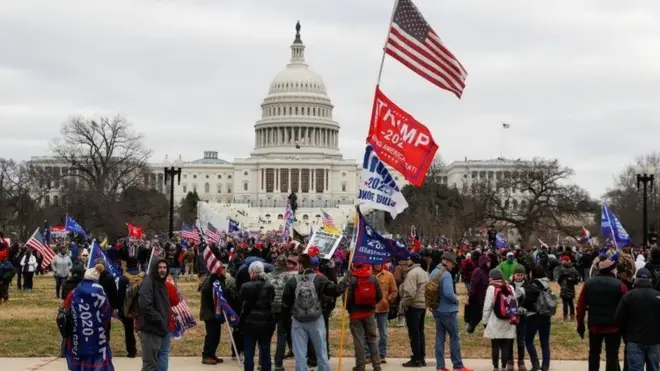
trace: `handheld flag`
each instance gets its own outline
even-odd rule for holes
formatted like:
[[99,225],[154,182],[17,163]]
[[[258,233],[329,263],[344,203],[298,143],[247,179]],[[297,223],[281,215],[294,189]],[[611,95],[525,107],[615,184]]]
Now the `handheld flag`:
[[128,236],[134,238],[138,239],[142,238],[143,234],[143,230],[141,227],[133,225],[130,223],[126,223],[128,230]]
[[505,248],[506,246],[506,239],[499,233],[497,233],[496,238],[496,244],[497,248]]
[[43,258],[41,268],[44,269],[50,265],[52,261],[55,257],[55,254],[51,248],[44,243],[44,239],[41,233],[39,233],[39,229],[38,227],[26,243],[27,246],[40,253]]
[[579,239],[578,239],[580,243],[589,243],[591,238],[590,231],[583,226],[581,231],[580,234]]
[[215,307],[215,311],[216,319],[224,319],[225,316],[230,325],[233,327],[237,326],[239,321],[239,317],[235,311],[231,307],[223,296],[223,292],[219,281],[216,280],[213,285],[213,298]]
[[354,253],[353,254],[353,263],[378,264],[383,264],[391,260],[392,251],[390,242],[375,231],[368,223],[360,211],[358,206],[356,206],[358,217],[358,228]]
[[223,268],[221,263],[216,257],[213,253],[206,239],[201,232],[201,225],[197,229],[199,234],[198,237],[200,243],[199,247],[202,252],[202,255],[208,269],[209,273],[219,275],[223,274]]
[[323,210],[322,211],[322,216],[323,230],[328,233],[337,235],[341,234],[341,231],[336,226],[332,217],[327,213]]
[[288,242],[289,237],[293,228],[293,224],[295,219],[295,216],[293,210],[292,211],[290,200],[287,200],[285,211],[284,219],[285,223],[284,224],[284,228],[282,236],[283,238],[283,242]]
[[87,239],[87,235],[85,231],[79,223],[67,214],[65,220],[65,230],[71,232],[81,235]]
[[364,156],[358,200],[358,204],[367,204],[376,209],[385,211],[390,213],[393,218],[407,208],[408,204],[393,178],[384,163],[378,158],[371,145],[367,145]]
[[199,243],[200,241],[200,235],[198,230],[193,225],[189,225],[184,223],[182,227],[181,234],[181,238],[190,240],[194,242]]
[[240,231],[240,225],[238,221],[231,219],[229,219],[229,223],[228,230],[229,233],[238,232]]
[[396,260],[405,260],[410,257],[410,253],[408,249],[401,241],[394,239],[387,239],[390,248],[391,254]]
[[415,226],[411,226],[410,239],[413,252],[418,252],[421,248],[421,242],[419,234],[416,230]]
[[209,222],[208,224],[207,222],[207,227],[205,233],[208,242],[216,244],[218,243],[221,237],[221,235],[220,231],[216,228]]
[[94,267],[95,260],[102,259],[105,263],[105,267],[115,280],[117,280],[121,277],[120,273],[109,259],[98,242],[94,240],[90,251],[89,258],[87,265],[87,269]]
[[601,234],[612,240],[617,249],[632,244],[632,239],[612,211],[611,211],[604,202],[602,205],[601,220]]

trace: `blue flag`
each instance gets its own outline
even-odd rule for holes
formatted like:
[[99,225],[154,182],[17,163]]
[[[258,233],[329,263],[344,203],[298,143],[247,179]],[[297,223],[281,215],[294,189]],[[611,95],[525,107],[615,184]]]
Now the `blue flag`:
[[91,249],[88,262],[87,269],[93,268],[94,264],[97,259],[101,259],[105,261],[105,266],[108,271],[113,277],[117,281],[120,277],[120,273],[111,261],[107,257],[103,249],[98,242],[94,239]]
[[605,239],[609,239],[613,241],[618,249],[631,244],[632,240],[630,236],[626,231],[618,219],[608,207],[605,203],[602,204],[601,221],[601,234]]
[[356,236],[356,242],[353,257],[353,263],[376,264],[383,264],[391,260],[392,252],[390,242],[375,231],[368,223],[360,211],[358,206],[356,207],[358,216],[358,230]]
[[506,247],[506,241],[503,236],[499,233],[497,233],[496,238],[496,244],[497,248],[502,248]]
[[81,235],[87,238],[87,235],[85,231],[82,227],[77,221],[73,219],[67,214],[66,216],[65,223],[65,230],[71,232]]
[[230,233],[235,232],[239,232],[240,230],[239,222],[232,219],[229,220],[228,232]]
[[407,260],[410,256],[410,252],[406,246],[400,241],[395,239],[387,239],[393,257],[397,260]]
[[214,302],[216,319],[224,321],[225,315],[230,325],[234,327],[238,325],[239,321],[239,317],[223,296],[223,292],[219,281],[215,281],[213,284],[213,298]]

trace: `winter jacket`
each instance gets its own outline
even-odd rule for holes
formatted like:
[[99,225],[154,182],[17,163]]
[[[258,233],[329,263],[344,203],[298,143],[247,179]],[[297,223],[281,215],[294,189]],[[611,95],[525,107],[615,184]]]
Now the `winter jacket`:
[[31,253],[26,253],[22,258],[20,263],[22,272],[35,272],[35,269],[36,271],[38,265],[37,260],[35,255]]
[[51,264],[51,268],[54,272],[54,276],[64,278],[68,277],[71,269],[73,267],[73,263],[71,259],[68,255],[58,253],[54,258]]
[[584,286],[580,294],[576,310],[576,318],[578,325],[584,325],[584,319],[588,310],[588,327],[590,332],[595,333],[608,333],[618,331],[617,325],[614,317],[618,306],[622,298],[628,291],[627,287],[617,278],[610,274],[600,274],[590,278]]
[[406,260],[400,260],[397,265],[394,269],[394,273],[393,273],[397,286],[401,286],[405,280],[405,278],[408,272],[411,268],[410,265],[410,261]]
[[391,272],[382,269],[379,273],[374,272],[379,283],[379,286],[383,297],[376,306],[375,311],[377,313],[385,313],[389,312],[390,305],[395,302],[398,295],[397,287],[394,276]]
[[505,260],[499,264],[498,268],[502,270],[504,277],[505,280],[509,280],[512,278],[513,270],[518,263],[515,259],[511,261]]
[[119,302],[118,297],[117,288],[117,284],[115,280],[111,274],[107,271],[103,271],[100,275],[98,283],[102,286],[110,303],[112,309],[119,309],[123,303]]
[[660,344],[660,309],[660,293],[652,287],[651,283],[647,281],[639,281],[634,289],[624,295],[619,304],[615,314],[615,321],[621,330],[625,341],[645,345],[656,345]]
[[558,268],[557,281],[560,286],[560,298],[568,300],[573,300],[575,297],[575,287],[579,281],[580,276],[576,269],[569,263],[565,263]]
[[167,278],[165,284],[167,291],[169,302],[170,309],[169,310],[168,320],[167,322],[168,332],[170,333],[174,332],[176,324],[175,323],[174,312],[172,308],[179,304],[180,300],[176,286],[175,286],[171,277]]
[[378,279],[374,276],[368,268],[353,270],[352,275],[338,284],[338,291],[342,292],[347,289],[347,300],[346,309],[349,314],[350,319],[362,319],[366,318],[375,312],[376,304],[372,305],[359,305],[355,303],[355,291],[357,287],[358,279],[366,279],[375,286],[376,292],[376,303],[382,301],[383,296]]
[[[313,281],[316,291],[317,297],[320,299],[325,295],[336,296],[341,293],[338,291],[338,286],[323,275],[316,274]],[[294,308],[295,300],[295,294],[297,286],[297,279],[289,279],[285,285],[283,293],[282,302],[283,306],[290,308]],[[314,273],[311,269],[307,269],[299,273],[300,276]]]
[[483,337],[490,339],[513,339],[516,335],[516,326],[511,324],[508,319],[501,319],[496,316],[494,312],[495,298],[495,294],[496,288],[500,288],[505,291],[504,285],[508,291],[514,289],[503,281],[493,281],[487,289],[484,304],[482,321],[486,326]]
[[479,257],[477,270],[476,268],[473,273],[470,286],[469,295],[469,302],[471,306],[479,307],[483,307],[486,293],[489,283],[489,276],[488,278],[489,269],[488,265],[490,262],[490,258],[485,254]]
[[401,306],[406,311],[409,307],[421,309],[426,309],[425,294],[425,287],[429,280],[428,274],[423,270],[419,264],[414,264],[408,272],[402,286],[402,299]]
[[471,258],[467,258],[461,262],[461,278],[463,282],[470,283],[471,281],[472,275],[474,271],[476,268],[475,263]]
[[[204,280],[202,284],[201,292],[200,313],[200,319],[203,321],[208,321],[216,319],[216,310],[213,298],[214,283],[217,281],[220,282],[221,289],[226,293],[226,288],[224,284],[219,276],[215,274],[209,274]],[[239,308],[233,308],[237,313]],[[230,298],[225,298],[228,300]]]
[[121,315],[123,315],[123,309],[127,291],[131,287],[139,284],[143,281],[144,277],[144,273],[139,271],[135,268],[131,269],[128,269],[120,278],[117,285],[117,300],[119,304],[119,308],[118,309]]
[[536,279],[530,281],[524,284],[523,286],[525,294],[524,299],[521,306],[525,309],[527,316],[530,316],[536,314],[536,303],[539,296],[542,291],[549,287],[549,279],[545,277],[544,278]]
[[[429,281],[436,279],[437,275],[442,271],[442,275],[439,280],[438,287],[439,285],[438,305],[433,314],[439,314],[454,313],[458,312],[458,298],[454,291],[454,286],[452,277],[449,271],[443,265],[438,265],[429,277]],[[444,267],[444,270],[441,269]]]
[[[159,276],[157,267],[160,262],[168,263],[166,259],[161,258],[154,262],[150,270],[149,274],[144,280],[140,288],[138,302],[139,309],[138,314],[138,326],[140,331],[161,337],[165,337],[168,332],[168,325],[170,313],[170,300],[167,288],[165,284],[165,279]],[[169,276],[169,267],[167,273]]]
[[4,239],[0,239],[0,261],[10,260],[11,252],[9,245],[8,244]]
[[242,285],[239,295],[239,299],[241,303],[239,326],[244,331],[249,334],[261,334],[265,333],[272,334],[275,326],[275,321],[273,320],[272,303],[275,296],[275,291],[274,286],[267,282],[262,278],[256,278]]

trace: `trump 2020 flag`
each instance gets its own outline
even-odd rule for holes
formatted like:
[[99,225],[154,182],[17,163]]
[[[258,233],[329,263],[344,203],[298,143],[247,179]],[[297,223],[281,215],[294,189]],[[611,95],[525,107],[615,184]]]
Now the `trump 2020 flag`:
[[215,281],[213,284],[213,298],[214,302],[216,319],[224,321],[226,315],[226,317],[232,327],[237,326],[239,321],[239,317],[223,296],[223,292],[219,281]]
[[386,211],[394,218],[408,206],[407,202],[384,163],[377,157],[371,145],[367,145],[363,161],[363,166],[360,185],[359,189],[358,204],[367,204],[375,209]]
[[108,258],[103,249],[98,242],[94,240],[90,251],[87,269],[94,267],[95,260],[102,259],[105,263],[105,267],[113,277],[116,281],[121,277],[120,273]]
[[86,232],[78,222],[72,218],[67,214],[65,220],[65,230],[71,232],[81,235],[87,238]]
[[601,221],[601,233],[603,237],[611,239],[615,244],[617,248],[624,247],[631,244],[632,240],[630,236],[619,221],[618,219],[608,207],[605,203],[602,204]]
[[240,226],[238,221],[231,219],[229,219],[228,230],[229,233],[238,232],[240,231]]
[[356,206],[358,218],[358,229],[356,234],[355,247],[353,255],[353,263],[376,264],[383,264],[391,260],[392,250],[391,245],[388,240],[376,232],[368,223],[360,211],[358,206]]
[[497,233],[496,238],[496,244],[497,248],[502,248],[506,247],[506,241],[504,237],[501,234]]

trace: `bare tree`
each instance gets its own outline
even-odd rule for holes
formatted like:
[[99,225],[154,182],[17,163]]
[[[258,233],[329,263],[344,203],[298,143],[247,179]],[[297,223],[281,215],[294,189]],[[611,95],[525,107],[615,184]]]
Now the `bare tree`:
[[96,192],[97,197],[115,197],[121,192],[129,187],[141,185],[148,170],[147,162],[152,152],[145,148],[142,142],[143,136],[133,131],[132,126],[123,116],[116,116],[111,118],[103,117],[97,120],[80,117],[74,117],[61,128],[61,137],[53,142],[52,149],[54,153],[58,157],[70,167],[69,175],[78,178],[87,188]]
[[569,178],[574,174],[573,170],[567,167],[561,166],[557,160],[546,160],[537,158],[531,161],[520,161],[512,171],[505,171],[500,179],[491,179],[471,185],[472,192],[484,207],[484,216],[491,222],[502,222],[516,228],[521,235],[524,242],[528,242],[533,232],[552,230],[572,235],[577,233],[581,220],[585,220],[585,213],[593,212],[594,203],[590,199],[587,192],[583,189],[576,185],[568,183]]

